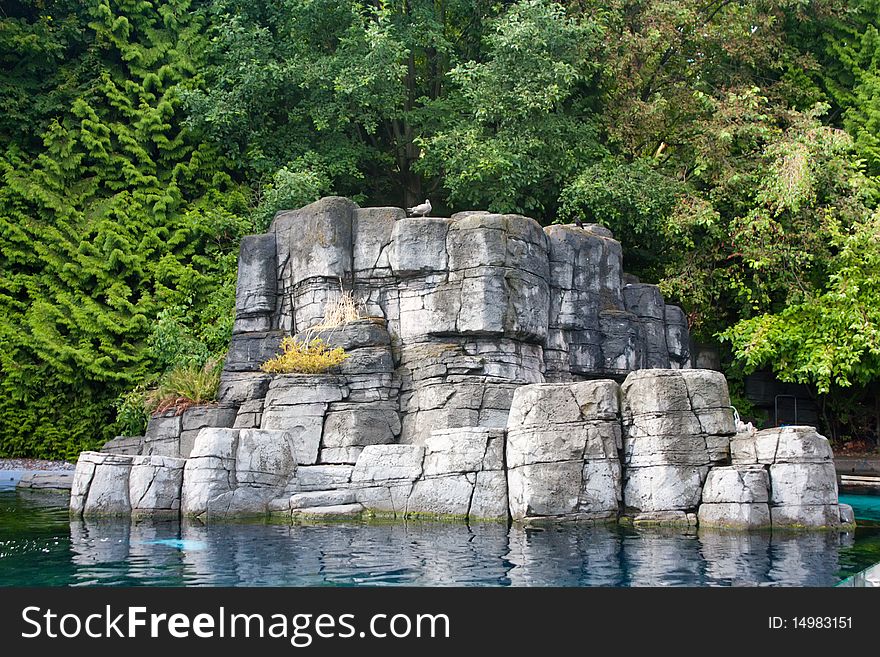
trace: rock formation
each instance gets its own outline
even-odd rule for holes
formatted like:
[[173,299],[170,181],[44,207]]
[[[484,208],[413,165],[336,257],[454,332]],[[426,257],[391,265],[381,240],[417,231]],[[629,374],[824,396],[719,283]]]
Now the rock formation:
[[[216,404],[152,417],[144,440],[118,439],[105,446],[111,453],[83,453],[75,477],[70,509],[81,515],[162,513],[209,517],[270,512],[294,518],[373,513],[481,519],[615,521],[624,516],[638,523],[698,524],[751,528],[769,526],[842,526],[828,441],[807,428],[737,438],[725,379],[716,372],[690,369],[687,323],[681,309],[665,304],[657,286],[624,282],[621,247],[608,230],[596,225],[546,227],[524,216],[468,212],[448,218],[407,218],[399,208],[360,208],[344,198],[327,198],[295,211],[278,213],[267,234],[245,237],[241,244],[234,330]],[[259,366],[277,353],[282,337],[289,334],[319,338],[350,355],[342,365],[323,375],[265,374]],[[333,327],[322,326],[325,309],[345,289],[359,302],[361,319]]]

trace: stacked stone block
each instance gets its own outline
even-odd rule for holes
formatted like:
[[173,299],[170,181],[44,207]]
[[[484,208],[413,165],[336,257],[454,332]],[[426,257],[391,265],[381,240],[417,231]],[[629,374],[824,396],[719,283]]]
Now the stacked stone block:
[[734,467],[749,467],[765,470],[769,480],[769,513],[772,526],[780,528],[821,527],[837,527],[850,521],[847,508],[842,510],[838,503],[838,491],[832,451],[826,438],[818,434],[813,427],[789,426],[762,430],[752,435],[739,436],[731,442],[731,456]]
[[508,510],[506,474],[504,470],[504,431],[500,429],[474,428],[439,430],[432,433],[425,443],[425,453],[421,477],[415,482],[407,504],[407,515],[454,516],[472,519],[506,519]]
[[70,509],[73,516],[126,516],[177,517],[180,512],[181,488],[185,459],[161,456],[118,455],[94,452],[83,452],[78,460],[71,491]]
[[295,477],[297,460],[293,438],[289,432],[253,429],[203,429],[197,437],[191,456],[186,460],[181,497],[181,512],[185,516],[206,517],[265,512],[270,501],[289,488]]
[[619,419],[619,387],[614,381],[603,380],[565,384],[546,384],[520,387],[515,394],[509,420],[506,457],[510,512],[514,520],[532,520],[542,518],[593,520],[617,519],[621,497],[621,464],[618,456],[621,440]]
[[701,491],[710,467],[728,460],[730,436],[736,433],[725,379],[720,373],[704,370],[665,370],[647,369],[631,373],[621,387],[623,432],[624,505],[637,521],[696,524],[696,512],[701,500]]

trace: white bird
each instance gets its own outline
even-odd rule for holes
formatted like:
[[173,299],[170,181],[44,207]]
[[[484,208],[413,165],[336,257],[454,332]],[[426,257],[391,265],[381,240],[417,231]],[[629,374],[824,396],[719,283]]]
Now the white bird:
[[432,206],[430,200],[426,199],[424,203],[415,206],[411,208],[407,208],[408,213],[414,216],[425,216],[429,214],[432,210]]

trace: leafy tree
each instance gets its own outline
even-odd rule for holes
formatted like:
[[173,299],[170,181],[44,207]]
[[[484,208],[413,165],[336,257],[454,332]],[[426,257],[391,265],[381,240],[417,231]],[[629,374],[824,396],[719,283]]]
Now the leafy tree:
[[560,5],[537,1],[525,1],[512,5],[506,13],[488,22],[484,54],[480,59],[463,62],[448,73],[454,86],[441,104],[445,114],[435,131],[418,141],[425,151],[419,170],[441,177],[451,205],[484,208],[495,211],[528,213],[542,217],[553,217],[561,189],[586,165],[594,163],[607,153],[599,142],[596,77],[600,66],[595,59],[600,49],[602,26],[591,18],[570,18]]
[[[730,343],[736,357],[750,370],[765,367],[771,368],[781,380],[805,384],[817,392],[821,400],[827,426],[837,435],[840,423],[828,418],[827,407],[842,407],[846,397],[857,395],[880,378],[880,211],[849,229],[836,220],[829,218],[826,232],[836,253],[825,285],[804,295],[803,299],[774,313],[765,313],[739,322],[722,333],[722,338]],[[875,438],[880,435],[880,414],[875,422]],[[879,391],[874,387],[875,409],[880,399]]]

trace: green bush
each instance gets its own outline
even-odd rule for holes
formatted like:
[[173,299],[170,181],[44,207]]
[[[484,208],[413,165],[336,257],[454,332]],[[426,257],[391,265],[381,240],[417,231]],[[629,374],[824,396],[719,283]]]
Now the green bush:
[[147,405],[146,387],[139,386],[120,396],[117,400],[115,405],[117,413],[116,420],[121,435],[132,436],[144,435],[149,417]]

